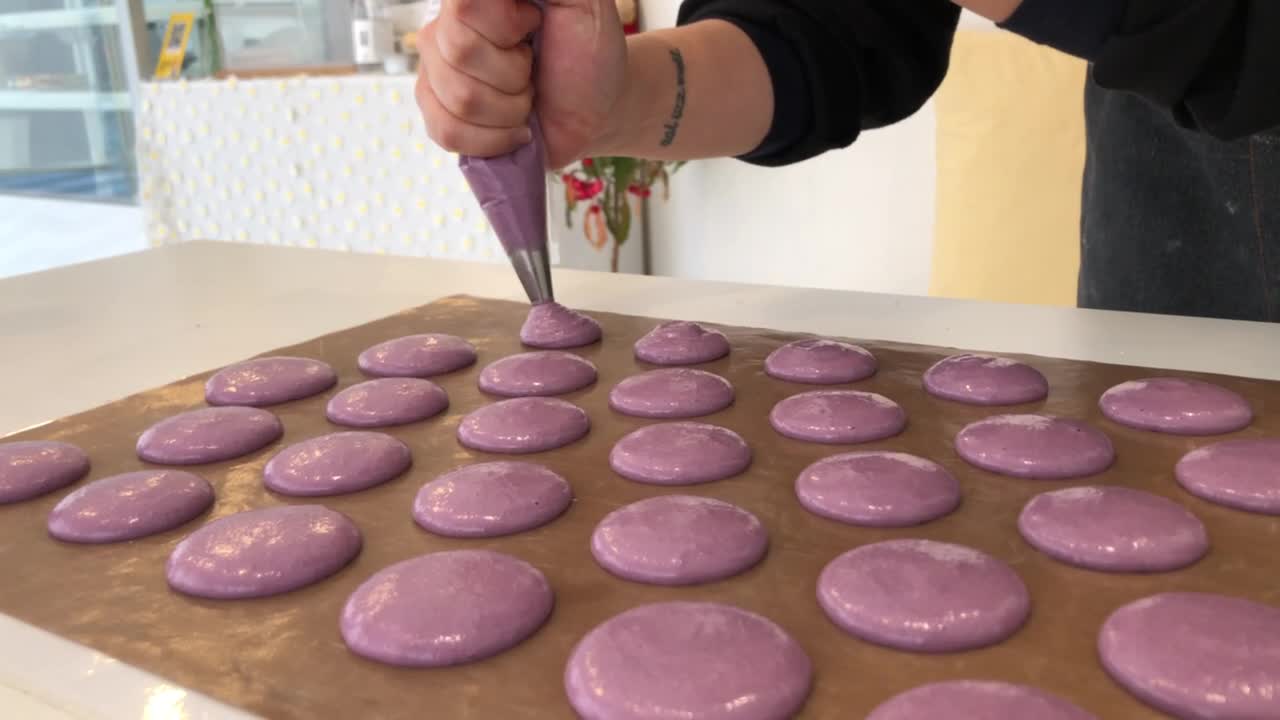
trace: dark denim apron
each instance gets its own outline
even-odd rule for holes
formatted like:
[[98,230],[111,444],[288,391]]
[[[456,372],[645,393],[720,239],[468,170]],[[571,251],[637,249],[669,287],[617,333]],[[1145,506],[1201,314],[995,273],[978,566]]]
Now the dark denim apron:
[[1280,321],[1280,130],[1229,143],[1178,127],[1167,113],[1132,94],[1103,90],[1091,81],[1086,86],[1085,103],[1088,146],[1084,179],[1078,303],[1080,307],[1247,320]]

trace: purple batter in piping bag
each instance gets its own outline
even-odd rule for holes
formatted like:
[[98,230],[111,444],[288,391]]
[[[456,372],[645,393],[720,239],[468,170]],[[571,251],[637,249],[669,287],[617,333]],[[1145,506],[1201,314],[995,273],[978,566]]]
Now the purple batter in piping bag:
[[[545,144],[536,114],[531,114],[528,122],[533,140],[507,154],[488,158],[461,156],[459,162],[460,168],[505,250],[531,302],[536,305],[554,300],[547,243]],[[535,59],[540,45],[539,32],[532,37]],[[543,9],[543,0],[531,0],[539,9]]]

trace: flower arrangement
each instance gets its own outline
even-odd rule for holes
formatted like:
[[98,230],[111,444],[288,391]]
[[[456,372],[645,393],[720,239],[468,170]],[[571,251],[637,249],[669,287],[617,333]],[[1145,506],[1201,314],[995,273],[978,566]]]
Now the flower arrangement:
[[669,194],[669,177],[684,163],[636,159],[624,157],[586,158],[561,176],[566,192],[566,225],[572,228],[574,215],[580,203],[588,203],[584,219],[584,233],[589,244],[600,251],[612,240],[610,268],[612,272],[618,272],[621,247],[629,238],[633,218],[632,197],[641,203],[651,195],[654,183],[661,183],[664,200]]
[[[655,183],[661,184],[664,199],[669,196],[669,179],[684,163],[636,159],[624,157],[596,157],[584,159],[560,175],[565,187],[566,207],[566,225],[572,228],[574,215],[580,203],[587,203],[584,219],[584,232],[589,245],[600,251],[612,240],[610,269],[618,272],[621,246],[629,239],[633,219],[632,197],[640,205],[651,195]],[[638,32],[638,14],[635,0],[615,0],[627,35]]]

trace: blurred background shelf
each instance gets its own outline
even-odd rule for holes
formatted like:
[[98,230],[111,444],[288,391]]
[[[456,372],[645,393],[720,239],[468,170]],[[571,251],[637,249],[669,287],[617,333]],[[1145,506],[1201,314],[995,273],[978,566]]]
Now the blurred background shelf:
[[129,111],[133,105],[131,95],[126,91],[115,92],[50,90],[41,89],[21,90],[12,90],[0,89],[0,111],[84,111],[88,112],[109,111]]
[[21,31],[86,27],[104,25],[113,25],[118,22],[119,14],[114,6],[101,7],[68,7],[63,9],[14,12],[6,12],[0,15],[0,33]]
[[89,200],[126,201],[135,198],[133,107],[138,78],[134,15],[142,10],[140,0],[5,0],[0,3],[0,192]]

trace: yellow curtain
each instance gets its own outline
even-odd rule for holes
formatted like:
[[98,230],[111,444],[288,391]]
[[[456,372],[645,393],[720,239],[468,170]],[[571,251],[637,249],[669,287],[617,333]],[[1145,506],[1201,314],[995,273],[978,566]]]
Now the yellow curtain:
[[1084,162],[1083,91],[1086,75],[1086,63],[1004,32],[971,29],[957,34],[950,73],[936,97],[937,127],[937,220],[930,289],[932,295],[1021,303],[1074,305],[1079,257],[1078,248],[1081,180]]

